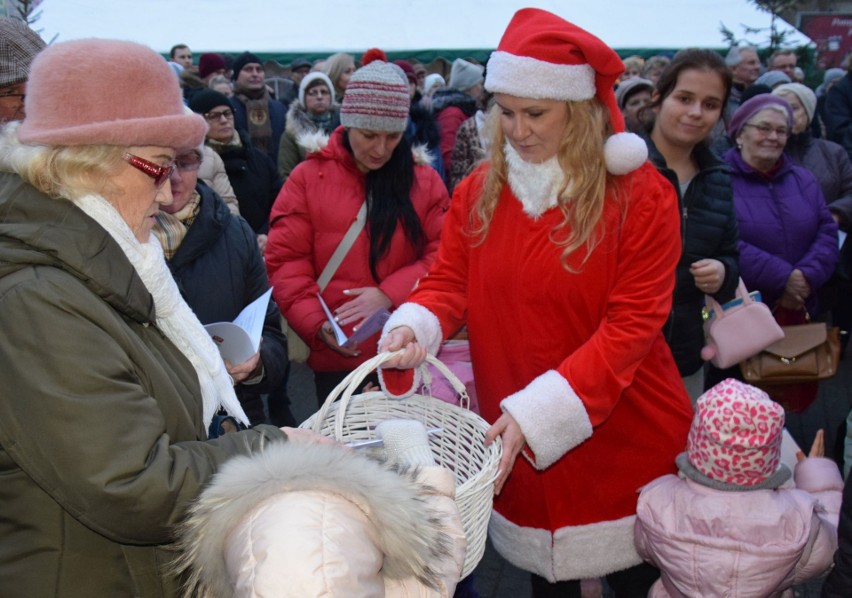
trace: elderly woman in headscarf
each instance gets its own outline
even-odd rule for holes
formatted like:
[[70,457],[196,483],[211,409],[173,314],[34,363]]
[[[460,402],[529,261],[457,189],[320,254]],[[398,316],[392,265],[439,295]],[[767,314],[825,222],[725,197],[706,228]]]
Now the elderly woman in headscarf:
[[0,577],[1,596],[175,596],[180,582],[171,569],[173,528],[222,463],[231,457],[251,454],[291,436],[317,438],[307,432],[264,426],[207,441],[206,429],[219,408],[247,423],[217,348],[179,293],[151,230],[160,207],[173,201],[169,183],[178,147],[200,144],[207,128],[202,117],[184,112],[179,86],[167,64],[154,51],[134,43],[103,40],[83,40],[54,44],[33,61],[26,98],[26,119],[6,125],[0,136],[0,355],[3,391],[0,396]]
[[[761,291],[762,300],[773,308],[776,320],[782,325],[800,324],[817,312],[817,292],[833,273],[838,257],[837,226],[828,209],[818,181],[810,171],[796,164],[783,151],[794,128],[794,115],[790,104],[782,98],[771,94],[761,94],[743,103],[734,114],[728,127],[728,134],[735,145],[723,157],[729,166],[740,236],[740,272],[747,289]],[[770,395],[790,411],[802,411],[816,399],[816,383],[773,388]]]

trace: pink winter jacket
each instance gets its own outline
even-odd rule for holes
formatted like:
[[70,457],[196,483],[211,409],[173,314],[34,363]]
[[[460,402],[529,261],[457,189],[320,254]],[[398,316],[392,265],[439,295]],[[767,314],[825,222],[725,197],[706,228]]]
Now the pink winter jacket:
[[661,570],[661,578],[650,591],[649,597],[683,597],[687,596],[749,598],[780,596],[784,590],[824,572],[830,567],[837,544],[837,525],[843,482],[836,464],[826,458],[809,458],[797,464],[794,477],[796,488],[734,492],[713,489],[674,475],[663,476],[643,488],[639,497],[635,527],[635,541],[638,553]]
[[287,442],[272,445],[254,457],[229,460],[195,505],[183,530],[184,564],[190,575],[190,589],[197,588],[201,597],[303,598],[320,597],[451,598],[461,573],[466,553],[466,539],[454,500],[454,478],[448,470],[435,466],[398,474],[355,451],[347,451],[338,446]]

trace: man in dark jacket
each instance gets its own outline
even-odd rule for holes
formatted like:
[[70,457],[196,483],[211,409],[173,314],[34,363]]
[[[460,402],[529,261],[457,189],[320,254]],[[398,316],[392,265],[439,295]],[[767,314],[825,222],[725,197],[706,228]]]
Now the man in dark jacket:
[[[232,215],[222,200],[208,187],[196,178],[201,159],[201,152],[194,149],[179,154],[171,181],[173,203],[161,208],[154,231],[163,248],[167,262],[183,297],[203,324],[233,321],[245,307],[269,290],[265,266],[253,231],[241,217]],[[274,301],[269,301],[264,322],[260,350],[244,364],[225,364],[236,385],[236,393],[252,425],[266,421],[261,394],[269,394],[270,419],[277,425],[293,425],[286,398],[286,385],[289,365],[286,341],[280,327],[280,313]]]
[[264,68],[259,57],[250,52],[245,52],[236,58],[233,65],[234,95],[230,102],[235,114],[236,127],[248,132],[253,145],[265,153],[277,164],[278,150],[281,136],[285,129],[286,117],[286,107],[276,99],[272,98],[266,86]]

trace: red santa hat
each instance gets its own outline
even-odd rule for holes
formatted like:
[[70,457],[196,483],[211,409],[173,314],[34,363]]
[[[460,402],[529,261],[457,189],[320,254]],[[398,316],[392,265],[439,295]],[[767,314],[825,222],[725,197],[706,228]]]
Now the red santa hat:
[[485,86],[489,92],[506,94],[524,98],[581,101],[596,97],[607,108],[614,133],[605,143],[604,152],[608,171],[617,175],[626,174],[642,165],[647,158],[647,146],[641,138],[631,133],[625,133],[624,120],[615,100],[614,85],[624,70],[623,63],[617,54],[597,37],[556,15],[540,9],[526,8],[516,12],[508,26],[496,50],[492,53],[487,66]]

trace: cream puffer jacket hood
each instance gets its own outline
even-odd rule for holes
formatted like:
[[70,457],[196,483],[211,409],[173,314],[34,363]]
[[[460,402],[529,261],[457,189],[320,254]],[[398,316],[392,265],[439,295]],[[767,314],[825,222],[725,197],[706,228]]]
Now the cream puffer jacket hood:
[[796,488],[734,492],[714,489],[673,475],[662,476],[642,489],[638,503],[634,540],[641,556],[661,569],[662,575],[649,594],[653,598],[695,596],[736,598],[781,596],[786,589],[823,573],[830,567],[837,544],[837,526],[843,482],[836,464],[826,458],[810,458],[797,464],[795,471]]
[[342,450],[339,446],[291,442],[270,446],[262,455],[228,461],[194,506],[180,536],[184,552],[181,565],[191,575],[187,592],[207,597],[366,597],[393,596],[450,598],[460,576],[465,556],[466,540],[453,498],[455,489],[452,473],[437,466],[397,473],[355,451]]

